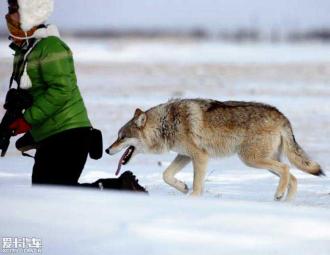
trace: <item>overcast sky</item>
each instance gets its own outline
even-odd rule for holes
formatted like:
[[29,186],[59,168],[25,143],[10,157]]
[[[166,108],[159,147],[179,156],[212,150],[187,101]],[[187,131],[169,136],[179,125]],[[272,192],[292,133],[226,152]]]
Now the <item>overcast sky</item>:
[[[255,27],[265,30],[270,30],[277,28],[283,31],[294,29],[301,29],[317,27],[330,27],[330,0],[55,0],[55,11],[50,20],[51,22],[56,24],[63,30],[79,30],[115,28],[117,29],[138,28],[143,28],[152,29],[156,28],[177,29],[187,29],[199,27],[213,31],[243,27]],[[6,12],[6,0],[0,0],[0,11],[2,15]],[[0,24],[0,30],[5,28],[5,23],[3,18]]]

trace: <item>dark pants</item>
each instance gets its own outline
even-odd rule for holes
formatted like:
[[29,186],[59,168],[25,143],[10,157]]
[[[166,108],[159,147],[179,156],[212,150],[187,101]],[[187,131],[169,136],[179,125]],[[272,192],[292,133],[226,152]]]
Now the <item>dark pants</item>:
[[[35,156],[35,162],[32,175],[32,184],[43,184],[66,185],[82,187],[99,188],[99,180],[93,183],[78,184],[78,180],[82,172],[88,156],[90,139],[90,128],[76,128],[59,133],[48,138],[39,143]],[[105,181],[108,189],[121,189],[119,179],[110,179],[99,179]]]
[[78,180],[82,172],[88,156],[89,148],[89,136],[90,128],[77,128],[62,132],[47,138],[38,144],[38,148],[35,155],[35,163],[33,168],[32,179],[32,184],[48,184],[71,185],[78,185]]

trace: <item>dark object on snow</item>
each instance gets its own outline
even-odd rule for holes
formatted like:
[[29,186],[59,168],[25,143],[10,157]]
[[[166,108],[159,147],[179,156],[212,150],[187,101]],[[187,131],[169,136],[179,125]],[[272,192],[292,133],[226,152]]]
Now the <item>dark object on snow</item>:
[[94,187],[96,186],[102,189],[121,190],[126,191],[141,192],[148,193],[148,192],[144,187],[139,184],[138,180],[134,174],[130,171],[126,171],[118,178],[114,178],[100,179],[93,183]]
[[143,192],[148,193],[146,189],[140,185],[139,185],[138,181],[139,181],[134,174],[130,171],[125,171],[119,178],[121,181],[121,189],[123,190],[127,190],[139,192]]
[[6,109],[6,112],[0,124],[0,143],[1,157],[4,157],[6,153],[10,143],[10,138],[14,135],[13,131],[9,127],[14,121],[23,116],[23,110],[28,108],[32,105],[33,101],[32,97],[27,90],[19,89],[10,89],[7,94],[4,106],[4,109]]

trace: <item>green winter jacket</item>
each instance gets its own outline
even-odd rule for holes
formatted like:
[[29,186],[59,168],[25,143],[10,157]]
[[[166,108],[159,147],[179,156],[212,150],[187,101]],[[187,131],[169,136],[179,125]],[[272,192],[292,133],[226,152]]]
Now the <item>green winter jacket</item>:
[[[31,133],[34,139],[38,142],[48,137],[66,130],[82,127],[91,127],[85,106],[78,87],[77,82],[72,54],[71,50],[68,47],[60,38],[53,36],[42,39],[36,44],[27,58],[27,73],[32,83],[32,87],[28,89],[33,97],[33,105],[24,112],[24,118],[32,127]],[[14,64],[22,60],[24,52],[18,48],[15,55]]]

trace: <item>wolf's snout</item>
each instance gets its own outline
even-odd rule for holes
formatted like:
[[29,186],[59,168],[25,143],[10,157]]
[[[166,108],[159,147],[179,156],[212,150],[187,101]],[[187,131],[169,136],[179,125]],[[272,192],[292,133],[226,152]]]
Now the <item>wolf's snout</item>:
[[116,154],[118,151],[116,146],[112,145],[108,147],[105,151],[107,154],[112,155]]

